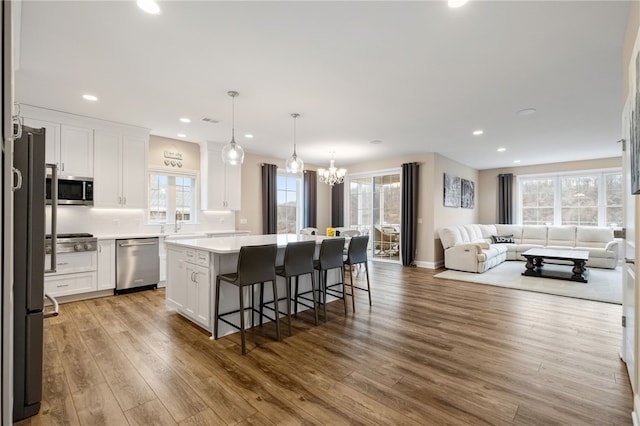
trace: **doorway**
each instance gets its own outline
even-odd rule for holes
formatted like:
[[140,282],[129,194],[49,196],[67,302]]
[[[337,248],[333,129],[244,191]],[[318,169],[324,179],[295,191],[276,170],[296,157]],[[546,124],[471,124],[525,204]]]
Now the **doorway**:
[[371,259],[383,260],[396,262],[400,260],[400,223],[401,201],[401,177],[400,170],[389,171],[351,176],[348,180],[347,209],[347,226],[370,236],[369,247]]

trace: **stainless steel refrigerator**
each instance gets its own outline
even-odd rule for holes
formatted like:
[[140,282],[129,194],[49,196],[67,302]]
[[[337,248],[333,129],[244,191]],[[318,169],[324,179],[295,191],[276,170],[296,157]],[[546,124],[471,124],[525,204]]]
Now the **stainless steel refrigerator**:
[[14,141],[14,170],[16,177],[14,196],[14,285],[13,289],[14,301],[14,387],[13,421],[20,420],[38,413],[41,404],[43,369],[44,270],[45,256],[44,250],[45,228],[45,146],[44,129],[33,129],[23,126],[21,137]]

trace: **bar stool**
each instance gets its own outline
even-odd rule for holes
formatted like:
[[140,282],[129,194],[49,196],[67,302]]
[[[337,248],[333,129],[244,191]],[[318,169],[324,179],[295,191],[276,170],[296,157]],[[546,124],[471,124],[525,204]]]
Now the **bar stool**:
[[[245,333],[245,322],[244,313],[246,309],[251,309],[251,322],[253,327],[254,312],[260,313],[260,321],[262,325],[262,312],[255,309],[253,305],[253,286],[260,283],[263,287],[265,282],[271,281],[273,285],[274,300],[278,300],[276,282],[275,265],[277,250],[277,244],[255,246],[244,246],[240,249],[237,266],[237,273],[219,274],[216,279],[216,295],[214,321],[214,339],[218,339],[218,321],[222,321],[231,326],[240,330],[242,354],[246,354]],[[221,280],[237,286],[239,290],[239,309],[220,314],[219,311]],[[244,308],[244,295],[243,291],[245,287],[251,287],[251,308]],[[222,317],[236,313],[240,313],[240,327]],[[280,332],[278,314],[273,318],[268,318],[275,321],[277,340],[280,341]]]
[[[353,311],[355,312],[355,301],[354,288],[368,292],[369,300],[369,304],[371,305],[370,279],[369,278],[368,268],[367,249],[369,237],[368,235],[356,236],[351,238],[346,256],[344,259],[344,265],[349,267],[344,269],[346,272],[347,268],[350,272],[350,279],[352,298]],[[366,273],[367,283],[367,288],[354,286],[353,281],[352,266],[358,265],[360,264],[364,264]],[[346,277],[342,280],[346,282]]]
[[[347,310],[346,294],[344,287],[343,251],[345,242],[345,238],[329,238],[322,241],[318,259],[314,261],[314,269],[318,271],[319,277],[321,302],[323,305],[324,318],[326,322],[326,303],[327,293],[335,297],[343,299],[345,314],[346,316]],[[328,270],[340,268],[340,275],[342,282],[336,283],[331,285],[327,285],[327,276]],[[340,290],[336,290],[335,287],[340,287]]]
[[[287,244],[285,251],[283,264],[276,267],[276,275],[284,277],[286,281],[286,296],[277,301],[287,300],[287,309],[286,314],[288,317],[289,327],[289,335],[292,335],[291,316],[291,302],[295,302],[295,313],[297,316],[298,310],[298,302],[304,306],[314,310],[314,324],[318,325],[318,320],[315,283],[313,262],[314,258],[316,243],[315,241],[303,241],[299,242],[292,242]],[[312,301],[313,305],[309,305],[304,302],[299,301],[298,285],[299,277],[308,274],[311,276],[311,293],[313,297]],[[278,314],[283,313],[276,307],[275,298],[274,301],[264,302],[261,306],[261,312],[263,307],[272,310]],[[295,278],[295,298],[291,298],[291,290],[292,278]],[[273,307],[266,305],[273,304]]]

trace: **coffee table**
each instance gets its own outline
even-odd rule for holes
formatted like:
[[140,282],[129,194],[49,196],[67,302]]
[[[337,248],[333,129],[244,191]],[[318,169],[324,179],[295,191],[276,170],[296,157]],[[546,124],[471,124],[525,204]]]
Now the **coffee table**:
[[[527,259],[525,271],[520,275],[568,280],[587,283],[588,271],[585,266],[589,256],[588,251],[581,250],[565,249],[532,248],[522,253],[522,256]],[[555,265],[550,268],[548,264],[544,264],[544,259],[564,260],[571,261],[574,265]],[[560,269],[558,267],[572,267],[571,272]]]

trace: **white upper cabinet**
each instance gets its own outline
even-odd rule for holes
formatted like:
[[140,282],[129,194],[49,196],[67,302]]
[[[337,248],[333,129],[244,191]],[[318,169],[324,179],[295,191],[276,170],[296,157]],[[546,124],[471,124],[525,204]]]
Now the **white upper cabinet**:
[[146,193],[147,154],[149,133],[148,129],[65,113],[27,105],[21,105],[21,115],[26,126],[45,129],[46,150],[45,154],[46,162],[58,164],[59,177],[94,177],[94,207],[145,209],[147,203]]
[[92,128],[62,124],[59,122],[48,121],[30,117],[25,117],[24,121],[24,125],[35,128],[44,128],[46,145],[45,158],[48,163],[52,163],[58,165],[58,172],[60,176],[93,177],[93,151],[94,147],[93,132]]
[[96,129],[95,134],[95,168],[94,191],[94,206],[99,207],[132,208],[146,208],[147,137],[115,133],[109,130]]
[[61,129],[59,157],[60,166],[60,175],[65,176],[88,177],[93,177],[94,166],[93,161],[94,157],[93,152],[94,146],[93,129],[62,124]]
[[224,144],[209,143],[202,146],[201,157],[202,195],[201,199],[202,203],[202,210],[240,210],[241,206],[241,165],[233,166],[224,164],[221,157],[221,152]]

